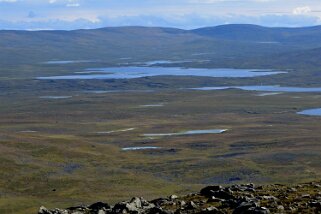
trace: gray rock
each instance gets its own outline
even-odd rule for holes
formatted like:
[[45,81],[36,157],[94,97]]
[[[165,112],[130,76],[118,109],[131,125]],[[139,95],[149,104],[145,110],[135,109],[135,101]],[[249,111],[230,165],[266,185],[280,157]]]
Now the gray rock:
[[137,208],[142,208],[142,198],[135,197],[131,199],[130,204],[131,205]]
[[217,198],[228,200],[231,199],[235,199],[235,197],[231,194],[227,192],[223,191],[216,191],[218,192],[213,192],[212,195],[213,196]]
[[210,197],[207,201],[208,203],[215,202],[222,202],[222,200],[225,201],[224,199],[217,198],[214,196]]
[[254,202],[242,202],[233,212],[233,214],[246,214],[249,209],[252,208],[256,208],[257,206],[258,205]]
[[128,213],[127,206],[126,208],[127,203],[125,202],[121,202],[116,204],[115,205],[112,210],[113,213]]
[[305,194],[300,197],[304,198],[308,198],[307,199],[311,198],[310,194]]
[[215,192],[223,190],[223,187],[221,186],[210,186],[203,188],[200,192],[200,194],[204,196],[209,197],[213,196],[213,192]]
[[284,211],[285,209],[283,205],[280,205],[276,208],[280,211]]
[[151,208],[143,212],[145,214],[171,214],[173,213],[169,211],[165,211],[161,208],[157,207],[152,207],[154,208]]
[[297,189],[295,188],[291,188],[287,191],[290,192],[297,192]]
[[41,206],[38,212],[38,214],[52,214],[48,209],[43,206]]
[[43,206],[41,206],[38,212],[38,214],[68,214],[70,213],[66,210],[62,210],[58,209],[49,210]]
[[174,195],[172,195],[169,197],[171,201],[172,200],[178,199],[178,196]]
[[270,214],[270,213],[269,209],[268,209],[264,207],[253,207],[249,209],[248,210],[246,213],[247,214]]
[[98,203],[95,203],[89,206],[88,208],[92,211],[96,211],[96,212],[100,210],[101,210],[105,211],[110,209],[111,207],[106,203],[100,202],[96,202]]
[[158,207],[162,206],[169,203],[169,200],[166,198],[157,198],[159,199],[155,199],[150,202]]
[[199,213],[204,214],[211,214],[214,213],[212,214],[219,213],[219,210],[215,207],[211,206],[213,207],[209,207],[204,209]]
[[321,210],[321,202],[313,201],[315,202],[310,202],[309,205],[310,207],[314,207],[318,209],[319,210]]
[[182,207],[186,206],[186,202],[182,200],[182,201],[179,202],[179,205]]
[[278,201],[279,199],[273,196],[262,196],[263,201],[264,200],[273,201]]
[[184,208],[186,209],[193,210],[191,209],[196,209],[199,207],[192,201],[191,201],[187,203]]

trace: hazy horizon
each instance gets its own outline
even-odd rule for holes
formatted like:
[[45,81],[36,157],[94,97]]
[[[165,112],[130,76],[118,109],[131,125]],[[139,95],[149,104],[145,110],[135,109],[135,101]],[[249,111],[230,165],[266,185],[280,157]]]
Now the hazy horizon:
[[321,5],[320,1],[314,0],[298,1],[300,0],[285,0],[281,1],[277,0],[179,0],[175,1],[163,0],[80,0],[0,0],[0,29],[15,30],[62,30],[89,29],[105,27],[128,26],[167,27],[186,29],[193,29],[208,26],[214,26],[228,24],[252,24],[270,27],[300,27],[321,25]]
[[188,28],[186,29],[178,27],[158,26],[151,26],[137,25],[133,25],[113,26],[105,26],[89,28],[85,28],[65,29],[0,29],[0,31],[48,31],[68,31],[87,30],[91,30],[107,28],[132,28],[130,27],[137,28],[168,28],[184,30],[194,30],[204,28],[218,27],[222,26],[237,25],[249,25],[261,27],[272,28],[294,28],[292,29],[299,28],[306,28],[321,27],[321,24],[317,25],[311,25],[294,27],[288,26],[276,26],[278,27],[260,25],[245,23],[231,23],[229,24],[222,24],[209,26],[205,26],[193,28]]

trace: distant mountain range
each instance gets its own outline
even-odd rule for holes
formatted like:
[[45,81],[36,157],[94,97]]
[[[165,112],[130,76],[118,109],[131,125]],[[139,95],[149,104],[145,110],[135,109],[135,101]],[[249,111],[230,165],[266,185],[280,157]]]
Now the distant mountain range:
[[247,61],[262,61],[268,56],[270,63],[286,64],[292,62],[298,63],[309,61],[315,63],[320,63],[321,43],[321,26],[298,28],[271,28],[253,25],[239,24],[234,24],[188,30],[169,28],[147,27],[115,27],[87,30],[59,31],[11,31],[6,30],[0,31],[0,64],[35,63],[51,60],[80,60],[97,59],[113,63],[122,58],[129,58],[135,61],[150,59],[150,60],[163,59],[193,59],[200,60],[204,59],[215,62]]

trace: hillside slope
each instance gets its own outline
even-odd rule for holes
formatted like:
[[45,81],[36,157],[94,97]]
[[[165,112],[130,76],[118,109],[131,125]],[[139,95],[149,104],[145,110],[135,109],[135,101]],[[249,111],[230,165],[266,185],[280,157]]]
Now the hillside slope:
[[281,43],[300,47],[305,48],[310,47],[320,46],[321,42],[321,26],[308,27],[296,28],[272,28],[259,26],[255,25],[237,24],[233,24],[229,25],[225,25],[214,27],[209,27],[192,30],[196,34],[213,38],[218,39],[238,41],[243,41],[263,43]]

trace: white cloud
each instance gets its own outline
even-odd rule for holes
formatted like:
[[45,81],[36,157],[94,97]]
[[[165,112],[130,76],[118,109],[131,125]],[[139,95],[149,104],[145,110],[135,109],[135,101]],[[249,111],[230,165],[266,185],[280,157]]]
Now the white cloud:
[[17,2],[17,0],[0,0],[0,2],[4,2],[11,3]]
[[[320,0],[214,0],[111,0],[0,0],[0,28],[42,28],[63,29],[106,26],[127,25],[171,26],[173,27],[190,28],[228,23],[250,23],[271,26],[303,26],[321,24],[321,7]],[[1,20],[4,21],[1,26]]]
[[49,0],[49,3],[52,4],[59,3],[64,4],[68,7],[79,7],[80,5],[78,2],[78,0]]
[[293,10],[293,14],[296,15],[301,15],[306,14],[312,12],[311,8],[308,6],[304,6],[302,7],[298,7]]
[[270,2],[275,0],[189,0],[190,3],[201,4],[210,4],[224,2]]
[[69,3],[65,5],[68,7],[78,7],[81,5],[78,3]]

